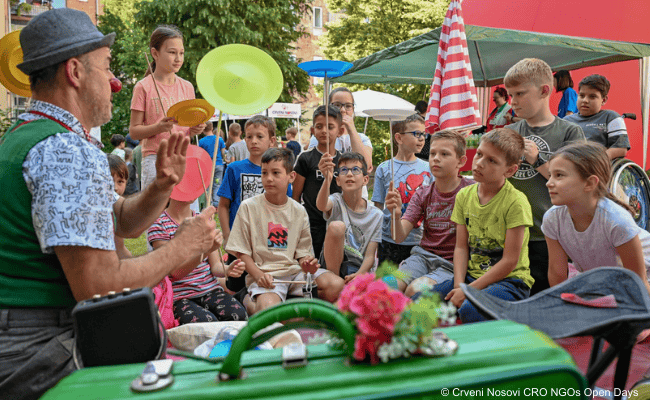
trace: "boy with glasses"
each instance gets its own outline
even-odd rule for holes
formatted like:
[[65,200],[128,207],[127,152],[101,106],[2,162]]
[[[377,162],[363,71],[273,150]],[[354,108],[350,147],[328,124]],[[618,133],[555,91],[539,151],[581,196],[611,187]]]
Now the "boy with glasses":
[[[344,278],[346,283],[353,279],[356,275],[368,272],[375,263],[375,253],[378,245],[381,241],[381,228],[382,224],[381,211],[362,197],[362,189],[369,181],[366,161],[361,154],[353,152],[343,153],[338,161],[338,174],[335,173],[335,165],[332,157],[327,154],[323,155],[319,163],[319,169],[325,179],[318,194],[316,204],[327,222],[327,226],[323,250],[319,263],[330,271]],[[341,187],[342,193],[335,193],[330,195],[330,185],[335,176],[337,184]]]
[[429,185],[432,180],[428,163],[416,157],[415,154],[421,152],[425,142],[424,119],[415,113],[403,121],[393,122],[392,127],[397,153],[392,159],[394,178],[391,173],[391,160],[386,161],[379,165],[375,173],[374,188],[372,199],[376,207],[383,211],[383,226],[382,241],[379,245],[378,252],[378,261],[380,265],[385,259],[399,264],[409,256],[412,248],[420,243],[422,235],[422,227],[418,224],[399,245],[391,235],[392,229],[392,218],[390,210],[384,208],[384,201],[392,183],[394,187],[400,194],[402,206],[402,215],[406,210],[411,198],[417,189]]

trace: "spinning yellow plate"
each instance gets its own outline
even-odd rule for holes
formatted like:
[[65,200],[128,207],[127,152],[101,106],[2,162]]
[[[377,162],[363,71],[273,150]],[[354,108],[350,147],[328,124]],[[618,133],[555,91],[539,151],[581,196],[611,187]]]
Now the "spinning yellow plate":
[[207,122],[211,118],[215,111],[215,107],[211,106],[206,100],[200,99],[195,99],[191,100],[186,100],[175,104],[168,109],[167,116],[170,117],[175,118],[179,126],[190,127],[195,126]]
[[282,73],[278,65],[272,57],[262,50],[248,45],[238,44],[231,44],[216,48],[207,53],[199,63],[196,74],[197,86],[204,98],[217,107],[224,113],[238,115],[251,115],[267,109],[277,100],[281,93],[284,85]]
[[0,39],[0,82],[10,91],[18,95],[26,97],[31,97],[31,90],[28,76],[18,69],[17,65],[23,62],[23,54],[19,39],[20,30],[9,33]]

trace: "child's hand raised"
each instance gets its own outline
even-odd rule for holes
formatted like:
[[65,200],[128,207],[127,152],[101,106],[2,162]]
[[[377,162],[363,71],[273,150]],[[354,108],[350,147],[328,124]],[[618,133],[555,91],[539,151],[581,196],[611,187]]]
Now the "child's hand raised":
[[533,165],[538,158],[539,154],[539,150],[537,144],[533,141],[529,139],[524,139],[525,145],[524,156],[525,160],[528,164]]
[[324,153],[319,161],[318,168],[323,175],[329,182],[333,178],[334,170],[334,164],[333,159],[328,153]]
[[230,277],[236,278],[241,276],[245,270],[245,263],[238,259],[234,261],[228,266],[226,273],[227,276]]
[[262,288],[271,289],[275,288],[275,285],[273,283],[274,277],[269,274],[265,273],[256,279],[256,283]]
[[353,115],[345,113],[342,112],[342,124],[349,135],[352,132],[357,133],[356,128],[354,124]]
[[304,256],[300,261],[300,266],[302,270],[306,273],[313,273],[317,272],[317,271],[320,266],[317,260],[312,256]]
[[391,181],[386,197],[385,202],[385,207],[392,212],[395,210],[396,216],[400,218],[401,214],[402,206],[401,195],[399,191],[393,187],[393,182]]

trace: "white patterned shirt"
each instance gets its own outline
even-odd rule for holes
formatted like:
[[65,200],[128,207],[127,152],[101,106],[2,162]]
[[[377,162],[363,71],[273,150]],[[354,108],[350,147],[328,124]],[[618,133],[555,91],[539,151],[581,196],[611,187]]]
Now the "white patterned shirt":
[[20,115],[19,120],[30,121],[47,118],[34,112],[44,114],[66,125],[71,131],[53,135],[35,145],[28,153],[23,164],[23,177],[32,196],[31,206],[34,229],[44,253],[53,253],[56,246],[82,246],[105,250],[115,250],[113,221],[114,185],[106,155],[88,140],[88,135],[78,120],[71,113],[52,104],[40,101],[32,101],[28,112]]

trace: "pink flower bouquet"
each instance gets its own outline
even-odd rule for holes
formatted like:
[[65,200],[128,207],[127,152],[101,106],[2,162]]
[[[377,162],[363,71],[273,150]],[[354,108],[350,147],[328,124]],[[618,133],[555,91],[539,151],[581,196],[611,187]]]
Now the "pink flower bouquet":
[[[368,360],[373,364],[378,363],[380,359],[385,362],[392,358],[421,354],[433,355],[449,352],[430,348],[433,340],[442,336],[432,334],[432,329],[437,326],[440,315],[446,320],[455,320],[455,309],[440,302],[438,295],[424,295],[415,303],[399,291],[393,289],[385,282],[373,273],[368,273],[356,276],[344,289],[337,304],[340,311],[346,314],[355,323],[358,330],[356,337],[353,357],[359,361]],[[454,353],[457,346],[451,346]],[[438,348],[441,343],[435,343]]]

